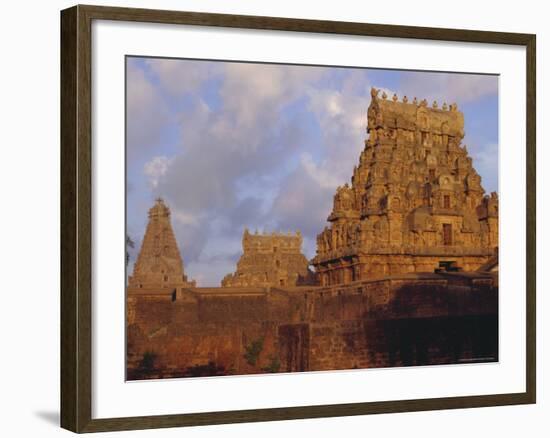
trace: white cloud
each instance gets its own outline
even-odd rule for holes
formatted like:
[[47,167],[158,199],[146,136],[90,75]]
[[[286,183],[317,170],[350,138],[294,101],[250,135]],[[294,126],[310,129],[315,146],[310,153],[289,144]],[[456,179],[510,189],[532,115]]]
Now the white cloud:
[[194,212],[206,210],[227,211],[236,206],[239,200],[235,192],[240,180],[245,177],[254,177],[256,183],[261,183],[261,176],[283,168],[292,149],[299,147],[302,128],[294,121],[300,119],[285,120],[281,114],[285,107],[304,95],[304,90],[308,88],[308,81],[315,80],[320,72],[309,72],[307,68],[286,67],[274,65],[258,65],[229,63],[225,65],[219,92],[221,103],[214,111],[198,96],[193,102],[193,106],[180,115],[182,126],[182,152],[176,156],[157,189],[166,191],[179,208]]
[[479,147],[469,148],[469,153],[473,160],[473,166],[482,177],[482,181],[481,183],[484,189],[489,193],[493,191],[498,191],[498,143],[489,143]]
[[316,236],[323,228],[332,206],[333,188],[326,185],[320,185],[301,164],[283,183],[279,196],[275,199],[269,216],[276,219],[276,229],[289,230],[300,230],[304,237],[311,240],[315,240]]
[[[146,173],[155,194],[165,197],[172,210],[174,227],[183,256],[192,269],[191,274],[204,278],[205,272],[211,273],[212,269],[205,269],[205,254],[211,241],[234,241],[240,244],[242,226],[256,227],[277,225],[275,220],[266,216],[271,207],[264,205],[265,199],[254,197],[259,193],[273,191],[273,180],[303,141],[302,114],[287,118],[284,117],[285,108],[305,96],[305,92],[322,74],[321,70],[286,66],[227,63],[214,70],[204,69],[203,82],[190,78],[190,102],[178,115],[182,133],[180,149],[170,159],[155,157],[148,162]],[[156,66],[157,60],[149,60],[148,65],[155,74],[164,92],[175,98],[183,93],[185,87],[177,88],[175,82],[188,80],[189,76],[171,63],[163,62]],[[214,108],[210,107],[197,88],[213,77],[217,78],[216,85],[219,100]],[[217,260],[216,264],[221,270],[229,262]],[[234,265],[230,271],[218,273],[217,283],[226,274],[234,269]],[[243,184],[254,184],[254,188],[242,191]],[[243,192],[250,194],[242,197]]]
[[177,210],[173,210],[171,214],[175,221],[176,221],[180,224],[186,226],[192,225],[193,226],[197,226],[201,223],[200,222],[201,219],[199,215],[195,215]]
[[332,202],[336,187],[350,181],[354,166],[358,164],[359,155],[364,146],[366,119],[366,111],[370,102],[370,85],[364,72],[353,71],[343,77],[338,87],[330,88],[312,88],[307,91],[308,108],[315,117],[320,128],[321,138],[315,158],[311,153],[305,152],[300,155],[299,165],[283,184],[274,204],[270,215],[277,218],[283,228],[296,228],[301,230],[304,236],[304,249],[309,258],[314,255],[316,236],[327,224],[326,220],[332,208]]
[[144,71],[136,65],[136,60],[130,59],[127,65],[127,145],[129,156],[129,162],[133,162],[136,158],[146,150],[150,150],[155,146],[159,139],[162,132],[170,118],[169,112],[165,103],[153,85],[146,76]]
[[[213,110],[200,96],[195,96],[192,107],[180,114],[182,126],[182,151],[165,167],[164,162],[156,163],[154,175],[162,174],[155,186],[157,193],[168,198],[173,208],[178,237],[187,242],[185,252],[194,271],[201,275],[200,261],[211,241],[230,238],[239,241],[243,226],[302,231],[307,252],[312,251],[317,233],[325,226],[335,188],[348,181],[362,149],[365,136],[366,110],[370,102],[370,87],[364,72],[354,71],[343,72],[337,82],[321,88],[317,83],[335,70],[275,65],[232,64],[224,64],[219,91],[220,104]],[[305,141],[303,127],[307,117],[316,119],[322,140],[312,151],[304,151],[300,144]],[[276,183],[278,189],[266,207],[264,199],[237,196],[243,190],[243,181],[257,186],[243,191],[253,193],[269,192]],[[287,108],[300,100],[303,110],[285,119]],[[281,179],[277,177],[286,166],[289,159],[295,161],[294,169]],[[216,233],[212,227],[213,217],[223,222],[223,234]]]
[[244,129],[257,128],[265,129],[269,127],[265,125],[258,127],[257,123],[262,121],[276,123],[281,108],[302,96],[305,90],[323,74],[323,70],[315,67],[304,68],[304,67],[261,64],[237,63],[227,63],[224,69],[224,80],[220,90],[220,95],[224,104],[224,111],[237,126]]
[[154,58],[146,60],[146,64],[157,78],[163,90],[168,93],[176,96],[188,93],[195,93],[199,90],[203,83],[217,76],[220,72],[222,64],[210,62],[199,62],[191,60]]
[[155,156],[149,161],[144,165],[144,172],[148,179],[149,183],[153,189],[157,188],[160,180],[166,173],[171,162],[171,160],[165,156]]
[[328,164],[324,162],[319,165],[315,163],[312,157],[309,153],[303,153],[300,158],[301,170],[311,177],[318,185],[319,187],[324,188],[335,189],[343,182],[330,172]]
[[[340,89],[312,89],[308,91],[309,101],[309,108],[316,117],[320,127],[323,142],[321,146],[325,148],[325,158],[317,164],[312,160],[304,162],[304,168],[317,180],[334,187],[350,180],[353,168],[357,164],[360,153],[364,146],[364,140],[367,135],[365,130],[367,109],[370,102],[370,85],[366,75],[354,72],[345,77]],[[358,83],[362,83],[359,89]]]

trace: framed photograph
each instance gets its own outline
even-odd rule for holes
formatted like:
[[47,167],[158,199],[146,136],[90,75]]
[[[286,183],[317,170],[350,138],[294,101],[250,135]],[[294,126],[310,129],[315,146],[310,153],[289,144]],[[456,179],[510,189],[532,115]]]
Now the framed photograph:
[[61,12],[61,267],[61,423],[76,433],[535,403],[535,35],[343,22],[86,6],[76,6]]

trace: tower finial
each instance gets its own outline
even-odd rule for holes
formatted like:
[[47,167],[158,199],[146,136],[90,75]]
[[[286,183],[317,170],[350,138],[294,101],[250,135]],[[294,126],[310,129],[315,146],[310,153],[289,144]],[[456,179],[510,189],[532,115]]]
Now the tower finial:
[[371,87],[371,98],[374,100],[378,98],[378,96],[379,90],[374,87]]

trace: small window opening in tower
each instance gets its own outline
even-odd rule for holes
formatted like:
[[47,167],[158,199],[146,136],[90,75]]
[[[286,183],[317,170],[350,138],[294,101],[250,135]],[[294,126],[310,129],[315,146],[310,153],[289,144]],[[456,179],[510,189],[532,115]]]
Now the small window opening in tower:
[[443,245],[448,246],[452,245],[452,224],[443,224]]

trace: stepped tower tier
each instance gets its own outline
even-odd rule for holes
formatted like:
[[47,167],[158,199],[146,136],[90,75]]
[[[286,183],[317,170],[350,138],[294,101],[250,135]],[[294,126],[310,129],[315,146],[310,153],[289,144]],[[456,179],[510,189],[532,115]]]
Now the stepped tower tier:
[[172,228],[170,220],[170,210],[161,198],[158,198],[148,214],[149,220],[137,260],[134,266],[133,274],[129,278],[128,286],[136,288],[162,288],[195,287],[195,281],[188,281],[184,271],[183,263]]
[[237,269],[235,273],[226,275],[222,281],[222,287],[247,287],[251,286],[260,287],[291,286],[311,285],[316,284],[315,276],[313,272],[309,270],[307,258],[302,254],[301,250],[303,238],[300,232],[283,234],[283,233],[260,234],[257,232],[253,234],[245,228],[242,240],[243,253],[237,264]]
[[351,178],[351,183],[338,188],[334,198],[334,207],[328,218],[329,224],[317,238],[317,254],[312,261],[322,285],[333,285],[403,273],[433,271],[442,262],[457,262],[464,270],[475,270],[488,261],[498,246],[498,197],[496,192],[487,197],[466,146],[461,144],[464,134],[464,117],[455,104],[433,102],[431,106],[424,100],[382,96],[373,87],[367,115],[367,139]]

